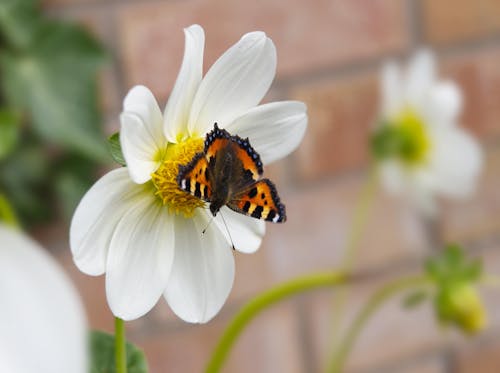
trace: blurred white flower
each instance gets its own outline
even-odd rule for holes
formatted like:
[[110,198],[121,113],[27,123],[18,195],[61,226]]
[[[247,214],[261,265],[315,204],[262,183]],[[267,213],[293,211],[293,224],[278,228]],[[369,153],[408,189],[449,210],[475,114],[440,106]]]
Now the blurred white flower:
[[[108,303],[115,316],[128,320],[137,318],[149,311],[163,294],[173,311],[187,322],[206,322],[216,315],[228,296],[234,279],[234,262],[231,244],[219,214],[206,232],[202,234],[211,218],[203,203],[179,189],[176,180],[179,164],[186,164],[202,149],[206,133],[212,129],[215,123],[232,133],[249,139],[265,164],[286,156],[296,148],[302,139],[307,123],[306,107],[302,102],[276,102],[258,106],[274,79],[276,67],[276,53],[274,43],[262,32],[253,32],[245,35],[219,58],[202,79],[204,32],[200,26],[194,25],[185,30],[185,53],[179,74],[163,115],[152,93],[144,86],[133,87],[125,99],[121,122],[120,140],[127,167],[111,171],[100,179],[83,198],[73,217],[70,233],[71,247],[76,265],[88,275],[106,274],[106,287]],[[237,250],[248,253],[258,250],[265,230],[264,222],[244,216],[224,207],[222,212]]]
[[86,373],[88,368],[87,361],[87,340],[85,316],[78,295],[67,277],[52,258],[38,245],[20,232],[0,224],[0,295],[2,302],[0,309],[0,372],[17,373]]
[[422,50],[415,55],[409,64],[408,69],[403,72],[392,62],[385,64],[381,76],[382,112],[373,138],[372,147],[384,186],[391,192],[408,196],[424,213],[431,214],[436,212],[436,197],[462,198],[467,196],[473,191],[482,166],[482,152],[478,142],[463,129],[458,127],[458,119],[462,106],[462,98],[460,90],[453,82],[438,80],[434,56],[428,51]]

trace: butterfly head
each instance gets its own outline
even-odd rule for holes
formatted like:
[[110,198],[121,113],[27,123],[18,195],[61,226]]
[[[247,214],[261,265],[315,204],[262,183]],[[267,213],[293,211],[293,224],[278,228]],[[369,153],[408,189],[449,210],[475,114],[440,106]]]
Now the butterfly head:
[[218,212],[220,211],[221,205],[216,203],[212,202],[209,207],[212,214],[215,217]]

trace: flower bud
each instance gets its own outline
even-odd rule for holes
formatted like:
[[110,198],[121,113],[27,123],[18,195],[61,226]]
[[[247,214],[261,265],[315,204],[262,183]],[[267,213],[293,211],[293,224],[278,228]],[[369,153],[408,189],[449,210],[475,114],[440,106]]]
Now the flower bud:
[[468,334],[475,334],[481,331],[486,326],[486,313],[480,297],[476,290],[471,284],[465,283],[461,283],[450,287],[441,289],[436,298],[436,310],[440,320],[446,324],[453,324]]

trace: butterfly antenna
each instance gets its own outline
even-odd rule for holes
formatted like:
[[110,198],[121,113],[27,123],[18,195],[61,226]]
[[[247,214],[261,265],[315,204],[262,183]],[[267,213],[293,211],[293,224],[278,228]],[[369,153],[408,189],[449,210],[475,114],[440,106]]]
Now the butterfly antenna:
[[226,222],[224,217],[221,211],[220,213],[221,217],[226,228],[226,230],[230,239],[233,251],[234,250],[235,250],[234,242],[231,235]]
[[205,234],[206,231],[212,222],[214,218],[213,216],[212,216],[206,226],[202,231],[202,234]]

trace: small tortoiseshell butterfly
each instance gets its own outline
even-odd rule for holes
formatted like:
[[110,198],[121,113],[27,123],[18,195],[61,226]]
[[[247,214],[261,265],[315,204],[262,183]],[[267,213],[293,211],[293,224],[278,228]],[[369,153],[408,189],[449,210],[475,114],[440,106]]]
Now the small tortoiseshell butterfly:
[[259,179],[263,172],[263,166],[259,155],[251,146],[248,139],[243,139],[238,136],[232,136],[226,130],[218,128],[215,122],[214,129],[206,136],[203,152],[197,153],[189,164],[179,167],[177,181],[179,188],[211,204],[210,210],[214,217],[222,206],[226,205],[231,209],[242,214],[256,218],[277,223],[284,222],[286,218],[285,207],[281,202],[274,184],[268,179]]

